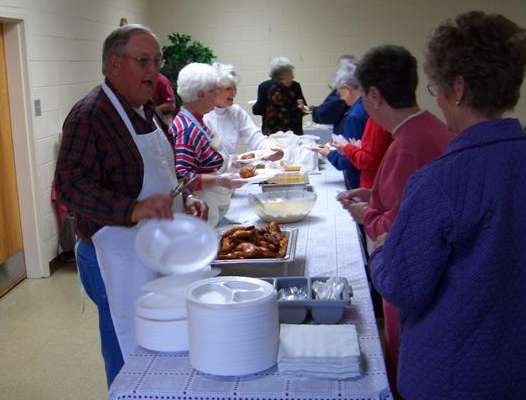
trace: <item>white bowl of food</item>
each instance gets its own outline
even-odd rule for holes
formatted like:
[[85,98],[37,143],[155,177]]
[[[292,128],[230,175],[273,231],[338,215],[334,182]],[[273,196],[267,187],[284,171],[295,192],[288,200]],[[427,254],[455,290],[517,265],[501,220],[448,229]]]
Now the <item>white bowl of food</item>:
[[310,213],[316,201],[317,195],[313,192],[302,190],[285,190],[279,191],[264,192],[250,196],[248,201],[258,216],[265,221],[269,222],[274,221],[280,223],[288,223],[300,221]]

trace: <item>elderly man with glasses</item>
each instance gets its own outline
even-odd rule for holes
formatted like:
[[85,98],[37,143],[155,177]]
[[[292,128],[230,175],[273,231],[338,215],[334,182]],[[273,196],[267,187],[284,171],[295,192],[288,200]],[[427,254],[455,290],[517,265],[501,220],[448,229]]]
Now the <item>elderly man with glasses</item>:
[[145,283],[156,277],[156,273],[147,269],[136,256],[134,245],[138,221],[154,218],[173,219],[173,209],[206,218],[208,208],[202,201],[191,197],[173,198],[170,192],[177,184],[172,134],[157,113],[151,100],[162,61],[158,39],[149,29],[140,25],[127,25],[113,31],[103,43],[102,70],[105,79],[74,106],[64,122],[62,142],[56,168],[55,181],[61,199],[76,215],[78,240],[77,249],[77,264],[83,285],[88,295],[98,307],[102,354],[104,358],[108,385],[112,382],[129,354],[135,348],[134,327],[134,303]]

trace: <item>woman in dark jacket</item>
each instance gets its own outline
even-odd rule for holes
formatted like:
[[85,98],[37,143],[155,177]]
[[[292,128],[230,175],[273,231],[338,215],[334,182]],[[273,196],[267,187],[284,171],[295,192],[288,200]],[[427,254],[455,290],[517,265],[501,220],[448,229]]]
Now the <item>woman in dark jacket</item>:
[[303,135],[302,119],[305,114],[304,110],[306,105],[306,101],[299,83],[293,80],[294,76],[293,71],[294,67],[286,57],[277,57],[272,60],[271,64],[270,79],[260,84],[258,88],[258,96],[257,101],[253,106],[252,110],[254,114],[262,116],[262,132],[268,135],[280,131],[286,131],[290,130],[299,135]]

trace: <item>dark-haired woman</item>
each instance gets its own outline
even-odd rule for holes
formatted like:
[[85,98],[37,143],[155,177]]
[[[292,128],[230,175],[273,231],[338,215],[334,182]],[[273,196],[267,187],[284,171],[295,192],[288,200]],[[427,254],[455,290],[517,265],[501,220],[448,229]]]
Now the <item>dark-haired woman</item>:
[[488,400],[521,399],[526,396],[526,252],[526,184],[526,136],[518,120],[503,118],[503,114],[517,105],[526,67],[526,31],[501,15],[470,11],[442,24],[434,32],[427,46],[425,69],[430,81],[428,88],[442,110],[449,127],[457,135],[440,158],[412,176],[406,188],[398,218],[388,235],[384,245],[373,254],[371,263],[373,282],[382,295],[400,308],[402,322],[398,388],[404,399],[473,399]]
[[[362,58],[357,68],[356,75],[363,91],[363,101],[366,109],[370,116],[392,135],[393,140],[386,152],[376,175],[372,189],[354,189],[339,195],[339,199],[349,211],[357,223],[362,223],[367,234],[373,240],[388,231],[398,215],[401,196],[408,179],[415,171],[438,157],[445,149],[452,137],[444,124],[430,112],[420,109],[416,101],[416,89],[418,81],[416,59],[406,48],[393,45],[386,45],[370,49]],[[383,305],[387,367],[391,386],[396,398],[396,372],[398,357],[400,320],[398,308],[384,298]],[[355,202],[355,197],[361,198],[362,202]]]

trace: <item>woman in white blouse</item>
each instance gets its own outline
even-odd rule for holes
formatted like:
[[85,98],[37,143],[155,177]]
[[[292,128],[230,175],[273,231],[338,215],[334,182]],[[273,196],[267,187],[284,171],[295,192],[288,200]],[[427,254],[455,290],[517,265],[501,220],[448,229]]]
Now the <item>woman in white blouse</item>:
[[215,132],[220,137],[222,146],[225,151],[231,155],[234,155],[244,151],[250,151],[268,149],[274,151],[270,155],[266,157],[266,160],[275,161],[283,158],[283,151],[277,148],[273,148],[267,136],[263,135],[260,128],[257,127],[250,116],[243,108],[233,102],[237,93],[237,86],[239,78],[233,66],[219,63],[214,63],[212,66],[217,70],[219,78],[218,79],[219,93],[216,97],[215,108],[204,116],[205,124]]

